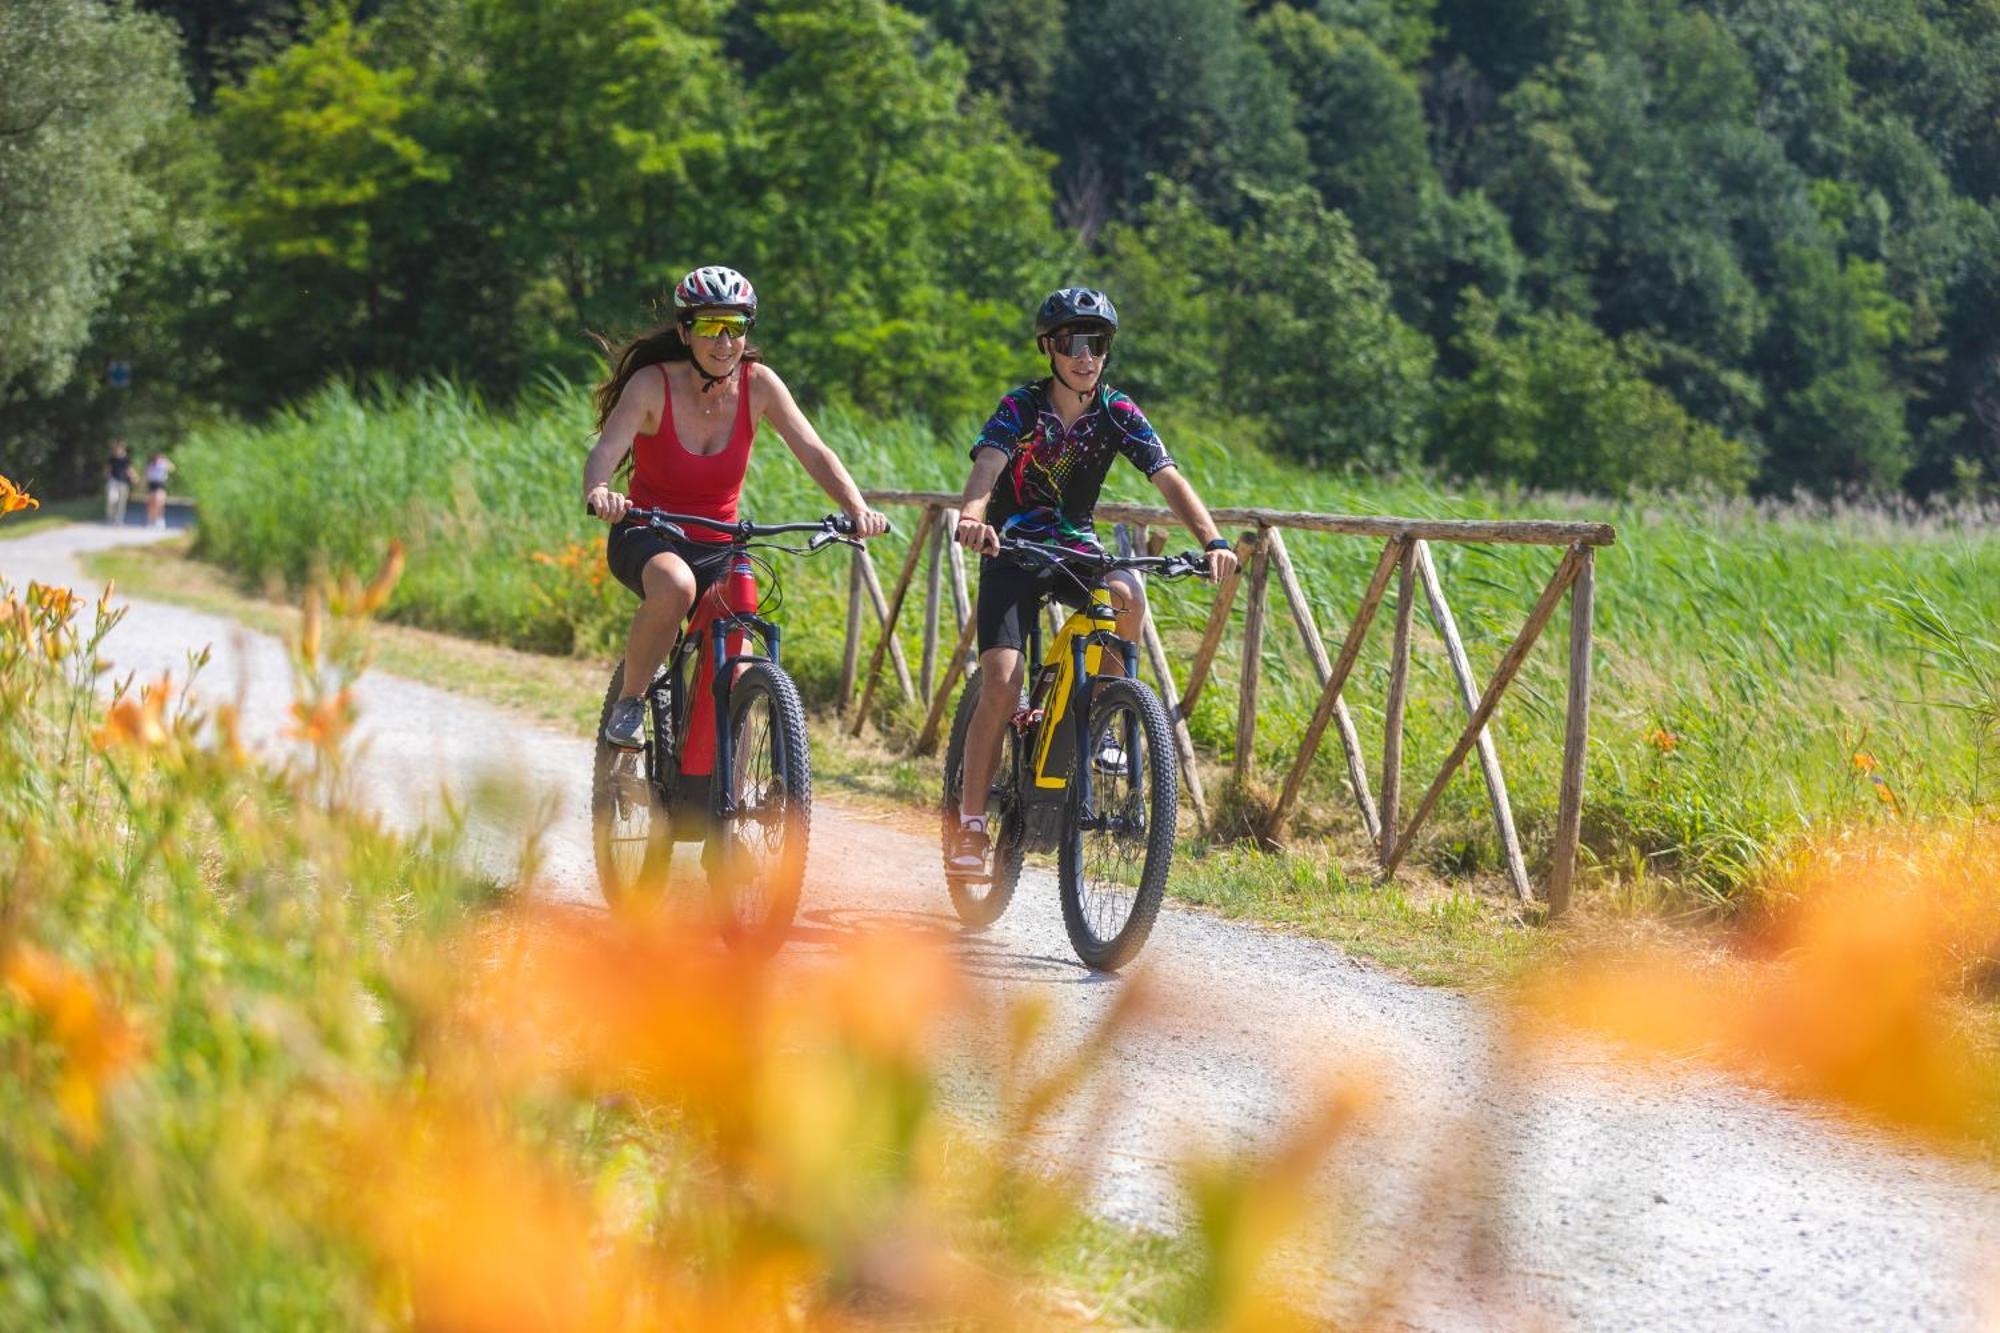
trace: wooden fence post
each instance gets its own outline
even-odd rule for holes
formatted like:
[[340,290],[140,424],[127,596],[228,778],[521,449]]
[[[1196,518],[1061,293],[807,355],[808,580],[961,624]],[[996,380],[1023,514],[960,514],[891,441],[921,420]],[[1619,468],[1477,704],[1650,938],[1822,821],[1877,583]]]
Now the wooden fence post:
[[1579,565],[1570,592],[1570,651],[1568,693],[1559,809],[1548,890],[1550,916],[1558,916],[1567,910],[1571,896],[1578,848],[1587,751],[1594,605],[1594,549],[1579,545],[1571,550]]
[[1320,698],[1278,800],[1267,821],[1263,840],[1275,843],[1279,838],[1326,728],[1333,715],[1339,694],[1358,657],[1365,635],[1409,537],[1393,537],[1387,541],[1362,598]]
[[1269,531],[1261,529],[1252,567],[1244,633],[1240,677],[1238,717],[1235,740],[1234,775],[1238,785],[1247,782],[1253,765],[1258,692],[1271,546]]
[[1379,831],[1379,855],[1385,866],[1396,845],[1401,781],[1403,732],[1415,584],[1415,542],[1406,543],[1401,558],[1385,717],[1382,792]]
[[928,755],[934,752],[941,728],[945,710],[950,702],[952,691],[962,676],[969,674],[966,665],[971,656],[970,649],[976,636],[976,617],[967,613],[946,667],[945,674],[936,693],[931,698],[924,723],[913,748],[916,754]]
[[939,511],[938,506],[927,506],[912,536],[911,544],[898,578],[894,593],[883,615],[883,628],[873,656],[851,730],[852,734],[859,736],[865,725],[869,708],[885,659],[895,645],[896,624],[910,585]]
[[848,581],[848,603],[842,663],[837,699],[837,712],[844,714],[852,701],[858,667],[864,591],[862,568],[867,557],[865,551],[858,549],[851,551]]
[[920,674],[920,695],[927,703],[932,695],[936,669],[943,570],[946,559],[944,550],[946,534],[942,523],[938,523],[933,532],[929,565],[927,569],[924,629]]
[[[864,549],[858,553],[865,589],[879,627],[888,624],[888,606],[871,557]],[[906,659],[900,642],[890,637],[890,657],[901,689],[906,700],[914,700],[915,694]]]
[[[1317,627],[1316,619],[1291,562],[1288,545],[1275,527],[1268,532],[1274,563],[1305,648],[1313,664],[1319,684],[1323,687],[1333,672]],[[1380,840],[1380,824],[1355,726],[1343,696],[1336,696],[1333,717],[1346,760],[1350,782],[1364,827],[1371,840]]]
[[[1508,792],[1490,728],[1482,728],[1476,742],[1479,760],[1485,778],[1498,835],[1518,900],[1524,904],[1532,900],[1532,891],[1514,821]],[[1446,599],[1427,542],[1418,541],[1415,553],[1418,577],[1422,580],[1434,623],[1444,641],[1451,667],[1458,684],[1463,707],[1469,717],[1476,708],[1479,694],[1456,622]]]
[[1188,683],[1179,703],[1179,711],[1183,717],[1190,716],[1205,684],[1213,660],[1227,626],[1233,601],[1244,570],[1253,559],[1259,544],[1256,534],[1248,533],[1239,538],[1236,548],[1239,564],[1222,582],[1218,588],[1205,626],[1203,635],[1191,665]]
[[1414,841],[1417,833],[1436,804],[1448,782],[1490,718],[1503,692],[1519,669],[1574,576],[1580,561],[1578,552],[1589,548],[1571,547],[1521,629],[1506,652],[1461,735],[1399,839],[1383,870],[1391,875]]

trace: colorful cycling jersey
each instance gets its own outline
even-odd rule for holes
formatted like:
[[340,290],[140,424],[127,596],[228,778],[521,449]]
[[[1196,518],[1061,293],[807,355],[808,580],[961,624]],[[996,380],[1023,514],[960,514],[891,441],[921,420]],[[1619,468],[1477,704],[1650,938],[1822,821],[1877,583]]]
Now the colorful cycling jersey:
[[1018,386],[1003,398],[970,450],[975,458],[981,448],[997,448],[1008,458],[1008,466],[994,487],[986,520],[1004,534],[1096,550],[1101,548],[1094,531],[1093,512],[1115,454],[1122,454],[1148,477],[1174,463],[1151,425],[1130,396],[1099,386],[1093,405],[1066,430],[1046,394],[1047,380]]

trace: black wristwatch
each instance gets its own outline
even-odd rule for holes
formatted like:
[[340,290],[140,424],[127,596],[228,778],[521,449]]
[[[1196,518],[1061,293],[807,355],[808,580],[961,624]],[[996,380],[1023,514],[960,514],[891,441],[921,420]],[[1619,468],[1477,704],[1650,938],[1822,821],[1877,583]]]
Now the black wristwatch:
[[1230,540],[1224,537],[1219,536],[1205,544],[1204,551],[1233,550],[1233,544]]

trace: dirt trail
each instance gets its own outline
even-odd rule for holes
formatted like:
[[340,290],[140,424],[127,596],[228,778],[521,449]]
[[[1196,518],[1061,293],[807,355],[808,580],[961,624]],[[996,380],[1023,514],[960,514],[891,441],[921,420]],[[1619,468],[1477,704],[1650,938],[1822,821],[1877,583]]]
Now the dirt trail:
[[[1323,1307],[1337,1315],[1370,1267],[1421,1236],[1398,1315],[1411,1328],[1937,1329],[1982,1327],[1994,1306],[1981,1268],[2000,1248],[2000,1195],[1984,1173],[1926,1155],[1699,1071],[1638,1074],[1581,1045],[1524,1074],[1503,1072],[1491,1057],[1492,1012],[1475,999],[1400,981],[1327,945],[1168,907],[1142,960],[1163,1001],[1157,1019],[1119,1044],[1110,1073],[1119,1091],[1102,1123],[1068,1125],[1046,1150],[1092,1141],[1102,1163],[1097,1208],[1122,1221],[1165,1228],[1181,1216],[1171,1161],[1192,1143],[1239,1149],[1270,1142],[1326,1079],[1364,1069],[1379,1092],[1374,1120],[1328,1185],[1347,1222],[1346,1258],[1330,1267]],[[408,826],[437,811],[441,786],[463,793],[496,774],[553,802],[543,889],[556,898],[595,903],[586,818],[589,743],[430,685],[374,673],[360,685],[363,791],[389,819]],[[816,807],[810,880],[790,954],[808,959],[858,929],[890,921],[957,936],[937,868],[935,844],[908,822],[822,800]],[[278,753],[291,687],[281,646],[229,622],[166,605],[136,603],[106,649],[119,671],[184,673],[189,653],[214,645],[204,693],[244,692],[247,732],[266,753]],[[1036,990],[1052,1000],[1058,1046],[1088,1033],[1124,982],[1091,976],[1070,955],[1050,877],[1030,872],[1008,914],[991,932],[957,941],[969,971],[997,998]],[[79,524],[0,544],[0,579],[58,581],[96,593],[75,557],[137,534]],[[478,856],[504,874],[519,837],[490,821],[474,829]],[[986,1094],[969,1066],[949,1083],[975,1117]]]

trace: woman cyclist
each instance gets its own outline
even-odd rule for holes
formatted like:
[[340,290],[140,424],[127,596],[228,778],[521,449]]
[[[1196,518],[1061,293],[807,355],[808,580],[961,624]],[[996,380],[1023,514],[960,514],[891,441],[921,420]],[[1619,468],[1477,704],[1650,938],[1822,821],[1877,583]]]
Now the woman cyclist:
[[[695,600],[724,573],[729,550],[723,534],[694,526],[680,540],[625,519],[634,505],[733,521],[758,425],[768,421],[818,485],[853,520],[858,536],[873,537],[887,531],[887,518],[869,507],[840,460],[815,432],[786,386],[747,339],[759,309],[756,294],[743,275],[725,266],[704,266],[688,273],[674,289],[675,319],[636,338],[612,355],[612,372],[596,391],[598,436],[582,475],[586,504],[595,516],[613,525],[606,544],[610,572],[641,599],[629,633],[623,673],[624,689],[604,728],[605,741],[632,750],[643,747],[642,690],[662,663]],[[628,494],[611,489],[614,472],[629,452],[634,461]]]
[[[1221,578],[1236,568],[1236,556],[1190,483],[1183,477],[1142,412],[1128,396],[1102,383],[1108,354],[1120,322],[1110,299],[1094,288],[1068,287],[1048,295],[1034,319],[1038,348],[1049,357],[1050,377],[1020,386],[1004,396],[972,447],[973,467],[962,497],[956,540],[982,553],[976,608],[982,690],[967,739],[958,834],[948,860],[954,874],[983,874],[987,856],[986,803],[1005,725],[1016,708],[1024,673],[1025,629],[1049,595],[1080,605],[1084,594],[1069,579],[1023,568],[1000,554],[1001,534],[1101,552],[1094,530],[1093,511],[1113,459],[1121,454],[1154,482],[1179,520],[1207,547],[1210,578]],[[1138,641],[1145,605],[1141,581],[1128,571],[1115,571],[1107,579],[1122,638]],[[1107,659],[1104,670],[1116,673],[1123,665]]]

